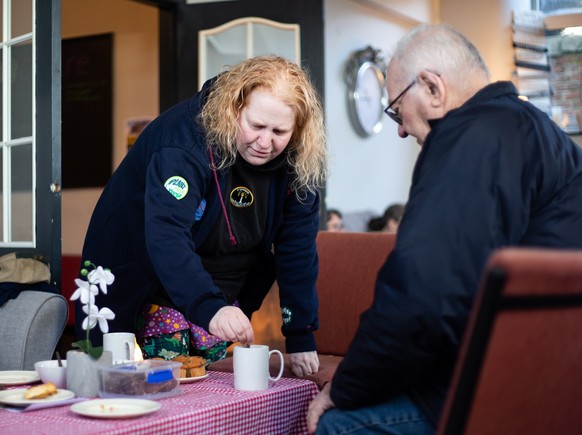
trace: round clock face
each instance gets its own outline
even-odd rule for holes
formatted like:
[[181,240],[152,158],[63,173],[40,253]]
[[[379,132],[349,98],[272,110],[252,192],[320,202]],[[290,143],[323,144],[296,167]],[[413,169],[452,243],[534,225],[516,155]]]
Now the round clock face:
[[378,133],[382,128],[382,118],[384,107],[386,103],[386,92],[384,88],[384,78],[382,73],[378,67],[372,62],[364,62],[358,70],[354,82],[353,89],[350,89],[350,114],[357,132],[361,135],[365,137]]

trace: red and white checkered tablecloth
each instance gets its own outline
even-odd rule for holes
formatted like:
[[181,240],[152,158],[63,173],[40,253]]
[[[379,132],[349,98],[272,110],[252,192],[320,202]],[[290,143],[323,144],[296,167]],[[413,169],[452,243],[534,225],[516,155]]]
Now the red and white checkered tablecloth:
[[271,382],[268,390],[256,392],[243,392],[233,389],[233,373],[211,372],[208,378],[189,384],[180,384],[181,394],[159,400],[161,409],[153,413],[136,418],[124,419],[102,419],[82,417],[70,410],[70,405],[26,412],[17,413],[0,408],[0,435],[17,434],[37,435],[44,434],[74,435],[87,434],[149,434],[156,435],[167,434],[171,435],[184,434],[270,434],[306,434],[306,415],[309,403],[319,391],[316,384],[310,381],[300,379],[282,378],[278,381]]

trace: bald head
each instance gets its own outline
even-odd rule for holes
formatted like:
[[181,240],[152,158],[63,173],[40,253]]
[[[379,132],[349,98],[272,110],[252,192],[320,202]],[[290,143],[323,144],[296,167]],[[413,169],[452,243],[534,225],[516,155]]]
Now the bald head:
[[401,112],[402,123],[398,130],[401,137],[413,134],[421,145],[430,130],[428,120],[442,117],[449,111],[462,105],[477,92],[490,83],[489,71],[478,51],[470,41],[454,29],[444,25],[422,25],[409,32],[398,42],[388,65],[387,76],[388,95],[390,102],[394,102],[399,93],[413,82],[410,89],[395,106],[395,111]]
[[478,89],[490,82],[489,71],[477,49],[468,39],[454,29],[444,25],[422,25],[412,30],[399,41],[389,64],[397,63],[402,75],[411,79],[423,69],[427,69],[438,73],[457,88],[459,92],[464,93],[476,87]]

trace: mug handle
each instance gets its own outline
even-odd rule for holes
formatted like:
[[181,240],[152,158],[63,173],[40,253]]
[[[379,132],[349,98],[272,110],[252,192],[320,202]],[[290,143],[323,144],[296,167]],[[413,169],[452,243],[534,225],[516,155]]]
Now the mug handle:
[[125,341],[127,342],[124,342],[124,351],[126,354],[126,360],[131,360],[133,359],[131,355],[130,356],[131,350],[131,344],[129,341]]
[[124,344],[124,353],[125,351],[127,356],[126,360],[130,361],[134,360],[135,346],[135,342],[133,341],[126,341]]
[[273,353],[277,353],[279,355],[280,361],[280,369],[278,375],[274,378],[269,375],[269,379],[272,381],[276,381],[280,379],[283,373],[284,367],[284,359],[282,353],[278,350],[273,350],[269,351],[269,359]]

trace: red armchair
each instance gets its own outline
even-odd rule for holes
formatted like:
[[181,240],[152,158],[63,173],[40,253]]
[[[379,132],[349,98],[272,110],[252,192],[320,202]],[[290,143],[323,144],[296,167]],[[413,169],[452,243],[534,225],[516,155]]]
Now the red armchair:
[[439,435],[479,435],[483,434],[530,435],[579,433],[582,426],[580,407],[582,400],[582,341],[579,334],[582,329],[582,251],[569,251],[544,249],[506,248],[493,253],[486,268],[482,285],[474,306],[439,429]]

